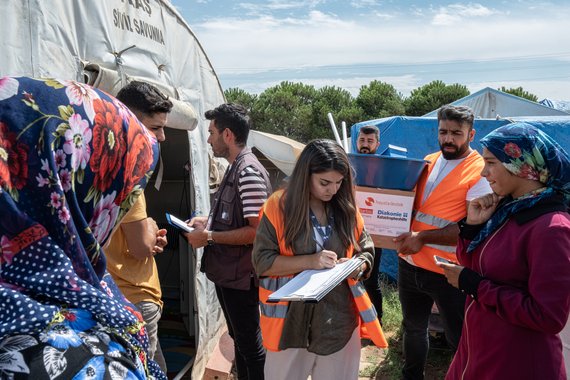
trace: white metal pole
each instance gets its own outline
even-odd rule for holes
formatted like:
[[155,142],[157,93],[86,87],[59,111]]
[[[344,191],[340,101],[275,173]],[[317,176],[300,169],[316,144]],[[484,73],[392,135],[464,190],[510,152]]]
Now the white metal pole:
[[332,113],[329,112],[327,115],[328,119],[337,143],[341,146],[343,146],[343,144],[339,136],[335,123],[333,118]]
[[343,121],[341,123],[342,134],[343,138],[344,148],[347,153],[349,153],[348,139],[347,136],[347,128],[346,123],[347,122]]

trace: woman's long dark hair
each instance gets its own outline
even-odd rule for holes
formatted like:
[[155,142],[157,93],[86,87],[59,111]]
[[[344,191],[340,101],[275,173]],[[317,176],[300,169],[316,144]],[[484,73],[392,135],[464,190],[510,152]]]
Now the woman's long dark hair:
[[306,243],[309,243],[313,228],[309,216],[310,184],[311,174],[336,171],[345,177],[338,191],[328,204],[334,215],[333,229],[338,235],[345,248],[353,244],[356,250],[360,250],[354,231],[356,223],[356,210],[353,186],[353,175],[346,152],[333,140],[320,139],[311,141],[304,149],[298,159],[282,200],[281,205],[284,217],[284,235],[286,248],[292,249],[294,241],[303,236],[307,239]]

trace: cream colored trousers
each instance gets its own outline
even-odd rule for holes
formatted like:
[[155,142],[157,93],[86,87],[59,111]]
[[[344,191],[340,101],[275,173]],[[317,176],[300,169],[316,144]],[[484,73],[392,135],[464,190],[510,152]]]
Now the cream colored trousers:
[[265,380],[306,380],[310,375],[312,380],[358,380],[361,344],[358,328],[356,328],[347,344],[339,351],[329,355],[324,356],[315,354],[303,349],[292,348],[277,352],[267,351],[265,366]]

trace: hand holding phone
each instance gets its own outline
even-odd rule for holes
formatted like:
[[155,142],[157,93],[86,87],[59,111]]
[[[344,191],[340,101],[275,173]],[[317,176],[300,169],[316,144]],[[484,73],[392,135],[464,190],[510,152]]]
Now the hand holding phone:
[[449,261],[449,260],[439,256],[435,255],[434,254],[434,259],[436,264],[441,263],[447,264],[451,264],[456,265],[456,263]]
[[166,213],[166,218],[169,224],[170,224],[177,228],[183,232],[191,232],[195,229],[186,224],[184,221],[168,213]]

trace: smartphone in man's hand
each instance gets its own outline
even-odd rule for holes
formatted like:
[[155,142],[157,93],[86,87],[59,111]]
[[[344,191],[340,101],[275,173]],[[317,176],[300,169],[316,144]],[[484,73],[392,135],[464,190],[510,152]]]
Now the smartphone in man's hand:
[[169,224],[170,224],[177,228],[181,231],[184,232],[191,232],[195,229],[186,224],[184,221],[168,213],[166,213],[166,218]]

